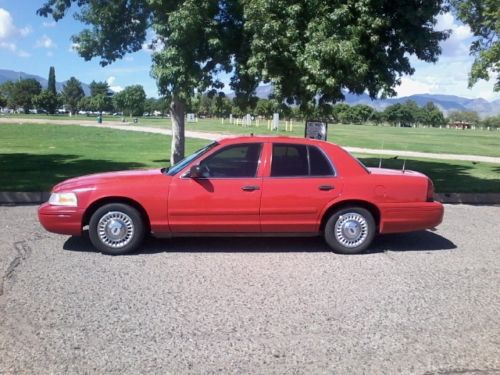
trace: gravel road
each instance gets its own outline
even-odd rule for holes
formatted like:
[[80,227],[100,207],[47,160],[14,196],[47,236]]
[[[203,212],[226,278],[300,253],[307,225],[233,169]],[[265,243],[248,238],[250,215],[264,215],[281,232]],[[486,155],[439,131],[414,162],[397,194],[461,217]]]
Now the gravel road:
[[331,254],[320,239],[196,239],[148,240],[141,254],[118,257],[105,256],[92,250],[87,240],[45,233],[36,220],[36,206],[0,208],[0,374],[71,374],[75,373],[148,374],[210,373],[365,374],[500,374],[500,207],[446,206],[445,220],[437,231],[385,236],[377,239],[370,253],[354,256]]

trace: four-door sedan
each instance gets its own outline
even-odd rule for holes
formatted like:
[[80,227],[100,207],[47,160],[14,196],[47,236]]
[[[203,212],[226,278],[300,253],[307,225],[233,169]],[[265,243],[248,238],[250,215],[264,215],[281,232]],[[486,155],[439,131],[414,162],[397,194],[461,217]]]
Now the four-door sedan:
[[433,184],[429,178],[417,172],[372,168],[367,168],[342,148],[332,143],[304,138],[251,136],[224,139],[206,146],[169,169],[161,169],[95,174],[67,180],[55,186],[48,202],[39,207],[39,221],[50,232],[79,236],[87,225],[91,242],[97,249],[108,254],[124,254],[137,249],[146,234],[169,237],[176,236],[276,235],[307,236],[323,235],[329,246],[336,252],[350,254],[358,253],[368,248],[376,234],[415,231],[437,226],[443,219],[443,205],[433,201]]

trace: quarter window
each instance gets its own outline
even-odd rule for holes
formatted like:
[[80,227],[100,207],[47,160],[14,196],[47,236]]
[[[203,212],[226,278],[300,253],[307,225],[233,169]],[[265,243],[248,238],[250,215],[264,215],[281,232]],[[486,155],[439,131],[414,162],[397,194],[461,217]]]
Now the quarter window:
[[310,171],[310,176],[330,176],[334,174],[330,163],[324,154],[317,147],[313,146],[308,146],[309,153]]
[[251,143],[247,144],[230,146],[224,148],[203,160],[200,165],[205,171],[205,177],[214,178],[244,178],[255,177],[257,172],[258,162],[260,157],[261,147],[261,143]]
[[309,176],[329,176],[334,175],[332,167],[324,154],[316,146],[310,146],[290,144],[273,144],[273,152],[271,170],[271,177],[286,177]]

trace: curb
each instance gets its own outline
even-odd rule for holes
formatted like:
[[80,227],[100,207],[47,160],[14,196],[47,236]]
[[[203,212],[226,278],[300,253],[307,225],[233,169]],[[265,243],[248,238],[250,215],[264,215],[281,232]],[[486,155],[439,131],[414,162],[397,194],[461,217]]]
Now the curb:
[[476,204],[491,205],[500,204],[500,193],[435,193],[435,200],[442,203],[455,204]]
[[[435,193],[435,200],[442,203],[453,204],[478,204],[491,205],[500,204],[500,193]],[[48,201],[51,192],[0,192],[0,204],[14,205],[17,204],[40,204]]]
[[50,192],[0,192],[0,204],[40,204],[49,200]]

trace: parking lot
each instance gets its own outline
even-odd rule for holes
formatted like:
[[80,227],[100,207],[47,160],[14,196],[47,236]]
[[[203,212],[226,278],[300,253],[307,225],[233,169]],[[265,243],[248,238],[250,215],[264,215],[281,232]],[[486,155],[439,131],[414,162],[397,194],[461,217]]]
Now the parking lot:
[[113,257],[94,252],[86,238],[74,238],[47,233],[38,225],[35,206],[0,207],[0,374],[35,373],[291,373],[380,374],[384,373],[425,374],[500,374],[500,207],[447,205],[443,224],[435,231],[378,237],[369,253],[352,256],[332,254],[320,238],[197,238],[147,241],[141,254]]

